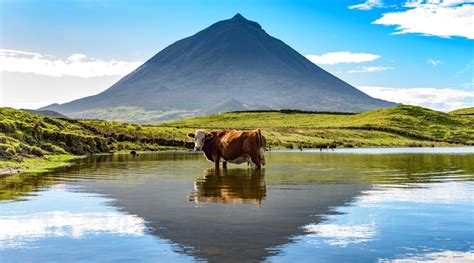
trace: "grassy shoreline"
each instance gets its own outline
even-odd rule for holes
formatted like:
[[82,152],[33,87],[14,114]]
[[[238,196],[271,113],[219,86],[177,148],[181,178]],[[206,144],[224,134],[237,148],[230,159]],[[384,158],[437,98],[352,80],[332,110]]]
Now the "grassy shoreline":
[[[56,170],[60,168],[67,167],[75,165],[74,161],[79,159],[86,158],[89,156],[97,155],[130,154],[130,150],[121,150],[121,151],[110,153],[99,153],[88,155],[82,155],[78,156],[65,154],[66,155],[52,155],[40,157],[36,157],[32,156],[27,158],[23,158],[21,162],[10,160],[4,160],[0,159],[0,178],[14,174],[42,173],[51,172]],[[136,151],[136,153],[141,154],[159,153],[174,152],[183,152],[183,149],[173,149],[171,150],[149,151]]]
[[49,172],[59,168],[68,166],[73,165],[72,161],[78,159],[83,158],[86,156],[64,155],[49,155],[51,156],[37,157],[23,158],[21,162],[10,160],[0,160],[0,177],[20,173],[40,173]]

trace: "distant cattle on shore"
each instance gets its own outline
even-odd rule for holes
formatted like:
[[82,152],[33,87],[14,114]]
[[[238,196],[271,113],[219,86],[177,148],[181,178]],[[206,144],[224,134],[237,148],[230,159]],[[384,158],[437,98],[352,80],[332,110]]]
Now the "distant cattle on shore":
[[206,158],[210,161],[215,163],[216,169],[219,169],[219,163],[223,161],[223,168],[227,168],[227,162],[238,164],[247,163],[251,165],[252,169],[260,169],[262,165],[265,165],[265,159],[264,155],[266,144],[265,138],[261,133],[260,128],[253,131],[237,131],[233,130],[229,131],[216,131],[206,132],[203,130],[197,130],[194,134],[189,132],[188,137],[193,138],[195,142],[194,150],[199,151],[203,151]]

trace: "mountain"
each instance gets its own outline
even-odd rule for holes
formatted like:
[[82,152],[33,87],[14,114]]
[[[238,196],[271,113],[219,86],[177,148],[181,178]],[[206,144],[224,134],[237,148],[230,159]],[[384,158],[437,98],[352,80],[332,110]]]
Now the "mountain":
[[248,107],[239,101],[234,99],[229,99],[214,106],[204,110],[201,112],[207,115],[210,114],[225,112],[244,111],[249,109]]
[[[320,68],[280,40],[267,34],[258,23],[245,19],[242,15],[238,14],[230,19],[218,22],[192,36],[180,40],[164,49],[102,93],[59,105],[51,105],[41,109],[53,110],[78,118],[95,118],[97,112],[109,112],[104,119],[123,120],[120,114],[114,114],[114,108],[128,107],[136,110],[138,116],[143,111],[156,112],[154,121],[176,119],[186,116],[204,115],[211,108],[235,108],[236,104],[249,105],[257,105],[261,108],[324,111],[361,112],[376,108],[384,108],[397,106],[393,103],[373,98]],[[224,102],[230,102],[231,105],[218,106]]]

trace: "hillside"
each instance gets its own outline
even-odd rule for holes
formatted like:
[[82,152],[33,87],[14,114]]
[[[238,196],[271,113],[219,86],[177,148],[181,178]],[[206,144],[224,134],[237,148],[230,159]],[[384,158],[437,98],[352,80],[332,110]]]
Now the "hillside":
[[[286,109],[329,111],[361,112],[373,109],[395,107],[395,103],[373,98],[314,64],[282,41],[268,34],[260,25],[238,14],[230,19],[220,21],[197,33],[174,43],[158,53],[133,72],[124,77],[102,93],[63,104],[53,104],[42,109],[53,110],[76,118],[101,119],[139,123],[150,123],[184,118],[231,110]],[[123,108],[128,109],[125,115]]]
[[102,137],[95,135],[89,130],[85,128],[77,121],[44,117],[32,114],[22,110],[17,110],[9,108],[0,108],[0,155],[3,157],[9,157],[15,155],[29,155],[42,156],[46,154],[63,154],[67,153],[79,155],[84,154],[104,152],[108,149],[106,140]]
[[464,108],[456,110],[450,112],[450,114],[463,115],[470,115],[474,116],[474,107],[470,107],[468,108]]
[[266,137],[269,147],[275,148],[366,147],[398,147],[464,145],[474,145],[474,119],[469,116],[448,114],[414,106],[400,106],[392,109],[375,110],[359,114],[310,113],[290,111],[239,112],[210,115],[154,125],[140,125],[98,120],[79,120],[57,119],[33,115],[21,110],[0,107],[0,168],[27,165],[38,165],[28,160],[35,158],[43,160],[59,155],[81,155],[125,150],[154,151],[191,148],[193,144],[185,135],[197,129],[213,130],[218,129],[236,129],[247,130],[260,128]]
[[[174,149],[180,146],[182,147],[186,145],[184,142],[178,142],[162,140],[157,143],[144,140],[139,132],[128,132],[128,136],[121,134],[103,134],[93,127],[79,121],[68,119],[59,119],[39,116],[27,112],[27,111],[8,108],[0,108],[0,169],[15,167],[30,168],[34,170],[40,166],[48,167],[48,161],[55,162],[63,162],[66,158],[57,158],[56,155],[65,156],[75,156],[99,153],[107,153],[111,151],[130,150],[157,150]],[[128,124],[121,124],[121,127],[128,127]],[[140,126],[131,126],[135,128]]]

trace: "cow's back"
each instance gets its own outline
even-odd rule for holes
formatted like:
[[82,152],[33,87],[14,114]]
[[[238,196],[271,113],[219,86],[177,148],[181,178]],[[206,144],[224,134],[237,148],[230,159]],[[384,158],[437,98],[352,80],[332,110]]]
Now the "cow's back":
[[257,132],[253,131],[248,132],[242,131],[227,131],[225,135],[221,138],[220,142],[220,146],[222,157],[226,160],[234,160],[245,155],[250,156],[257,154],[260,154],[260,148],[266,146],[261,144],[264,143],[264,139],[258,137],[261,136]]

